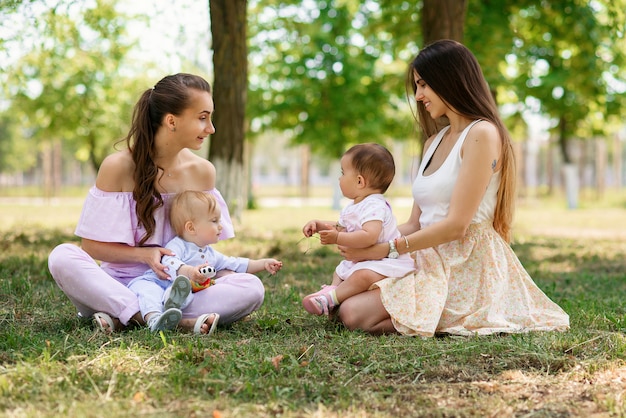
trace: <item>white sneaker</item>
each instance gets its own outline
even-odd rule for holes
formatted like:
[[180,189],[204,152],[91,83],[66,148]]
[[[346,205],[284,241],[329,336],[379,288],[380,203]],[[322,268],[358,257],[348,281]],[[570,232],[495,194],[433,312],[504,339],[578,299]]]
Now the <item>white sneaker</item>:
[[175,308],[171,308],[161,313],[155,313],[148,319],[147,324],[150,330],[154,332],[164,330],[171,330],[175,328],[178,324],[182,318],[182,313],[179,309]]
[[190,280],[185,276],[180,275],[173,281],[171,286],[166,291],[164,294],[164,309],[176,308],[179,309],[184,309],[187,304],[186,302],[192,290]]

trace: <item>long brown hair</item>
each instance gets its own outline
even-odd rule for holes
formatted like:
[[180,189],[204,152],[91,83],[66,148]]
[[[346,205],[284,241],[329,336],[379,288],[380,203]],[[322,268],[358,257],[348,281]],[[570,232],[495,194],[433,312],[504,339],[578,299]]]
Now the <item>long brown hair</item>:
[[136,202],[136,212],[140,225],[147,231],[138,244],[143,245],[154,233],[156,223],[154,217],[155,210],[163,205],[163,200],[156,186],[157,177],[159,168],[155,162],[155,135],[166,114],[180,115],[190,105],[190,88],[211,93],[210,84],[201,77],[191,74],[180,73],[164,77],[154,86],[143,93],[134,108],[130,130],[125,139],[128,148],[131,152],[135,166],[134,173],[134,185],[133,196]]
[[[515,158],[510,136],[499,115],[497,106],[477,60],[470,50],[458,42],[451,40],[439,40],[423,48],[410,64],[407,74],[407,84],[415,94],[417,88],[413,74],[417,73],[442,100],[461,115],[472,120],[482,119],[493,123],[497,128],[502,144],[501,182],[498,191],[493,225],[495,229],[506,241],[510,241],[510,234],[514,208],[516,180]],[[417,102],[418,121],[424,133],[429,137],[436,133],[439,129],[426,110],[422,102]]]

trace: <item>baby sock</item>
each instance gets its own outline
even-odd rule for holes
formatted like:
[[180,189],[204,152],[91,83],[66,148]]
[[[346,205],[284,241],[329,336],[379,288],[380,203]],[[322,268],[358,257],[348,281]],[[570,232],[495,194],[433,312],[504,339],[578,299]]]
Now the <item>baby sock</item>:
[[333,306],[336,306],[340,304],[337,298],[335,289],[334,289],[327,293],[330,296]]

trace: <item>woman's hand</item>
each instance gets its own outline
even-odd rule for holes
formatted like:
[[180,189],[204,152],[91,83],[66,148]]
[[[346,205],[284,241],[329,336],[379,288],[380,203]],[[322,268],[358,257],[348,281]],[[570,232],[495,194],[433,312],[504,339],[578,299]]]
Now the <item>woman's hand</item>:
[[389,245],[385,243],[381,243],[365,248],[354,248],[338,245],[339,252],[346,260],[354,262],[358,262],[368,260],[378,260],[384,258],[388,255],[389,251]]
[[81,241],[81,246],[90,256],[96,260],[119,264],[128,263],[141,263],[145,264],[156,273],[160,279],[168,279],[167,267],[160,262],[163,255],[175,255],[172,251],[166,248],[156,247],[132,247],[126,244],[95,241],[83,238]]
[[143,247],[142,250],[145,251],[144,257],[144,261],[156,274],[160,279],[169,280],[168,267],[161,263],[161,258],[165,255],[173,256],[174,254],[172,251],[166,248],[158,247]]

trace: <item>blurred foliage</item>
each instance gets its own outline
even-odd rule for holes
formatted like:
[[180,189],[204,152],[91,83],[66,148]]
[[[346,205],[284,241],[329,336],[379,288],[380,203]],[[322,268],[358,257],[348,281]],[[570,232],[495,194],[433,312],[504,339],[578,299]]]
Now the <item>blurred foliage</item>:
[[389,99],[402,95],[405,65],[398,65],[389,50],[393,48],[393,35],[388,31],[375,29],[380,26],[381,10],[375,2],[348,1],[310,2],[301,1],[256,2],[251,5],[250,18],[251,45],[250,50],[250,65],[251,69],[249,115],[252,120],[252,132],[259,132],[269,128],[290,132],[295,143],[310,144],[315,152],[338,158],[347,146],[354,143],[372,141],[383,142],[387,139],[407,135],[411,124],[405,121],[398,123],[398,118],[402,116],[395,101]]
[[[295,143],[311,144],[315,152],[337,157],[349,144],[371,140],[385,143],[388,138],[401,139],[413,136],[404,83],[407,63],[419,50],[421,2],[398,0],[364,1],[336,0],[322,1],[287,0],[251,2],[250,21],[251,46],[250,53],[251,74],[249,112],[253,134],[270,128],[290,133]],[[568,139],[612,134],[622,126],[618,116],[624,114],[626,72],[623,65],[625,45],[625,1],[545,0],[541,1],[475,0],[468,3],[464,42],[476,55],[488,81],[501,104],[508,104],[509,125],[516,135],[524,137],[522,115],[529,111],[551,117],[553,130],[561,138],[564,161],[568,161],[565,143]]]
[[89,8],[75,2],[60,2],[46,9],[36,18],[29,19],[39,37],[31,33],[32,48],[16,61],[7,77],[6,83],[11,102],[10,112],[21,117],[28,129],[23,135],[38,138],[37,142],[44,145],[49,142],[62,141],[64,146],[73,151],[73,158],[83,161],[89,161],[96,170],[103,158],[112,151],[112,141],[123,136],[126,125],[118,120],[128,120],[129,107],[132,103],[130,84],[123,81],[119,76],[124,57],[133,45],[125,43],[126,18],[115,11],[115,0],[98,0]]
[[[283,132],[296,144],[310,144],[315,154],[336,158],[352,143],[371,141],[382,142],[416,137],[405,85],[407,64],[422,45],[420,22],[422,3],[399,0],[250,0],[248,4],[249,82],[247,113],[249,139],[265,131]],[[79,2],[72,0],[10,0],[0,3],[0,80],[1,90],[0,112],[10,116],[0,117],[0,172],[24,170],[37,164],[37,147],[62,142],[63,158],[89,162],[95,169],[112,148],[112,143],[126,133],[132,107],[138,94],[136,68],[132,72],[134,45],[127,31],[134,17],[122,14],[115,0]],[[553,134],[560,138],[565,162],[568,139],[612,135],[622,127],[626,95],[626,18],[626,0],[521,0],[469,0],[463,42],[475,53],[500,104],[505,105],[514,135],[524,138],[524,113],[533,112],[549,117]],[[9,56],[10,49],[20,48],[19,59]]]
[[514,3],[510,17],[511,26],[515,29],[511,53],[507,55],[515,70],[509,80],[521,103],[539,103],[538,111],[552,119],[553,132],[558,137],[565,163],[571,161],[567,151],[567,141],[572,138],[587,138],[610,134],[621,128],[626,102],[625,36],[626,26],[625,14],[626,5],[624,1],[544,0],[539,3],[532,1]]

